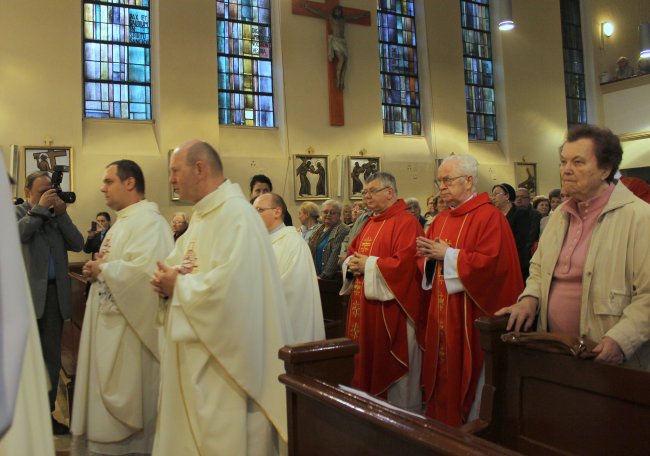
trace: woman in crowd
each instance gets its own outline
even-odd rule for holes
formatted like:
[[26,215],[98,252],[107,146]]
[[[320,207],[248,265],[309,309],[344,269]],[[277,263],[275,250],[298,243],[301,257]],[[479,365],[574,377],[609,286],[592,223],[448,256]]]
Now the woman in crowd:
[[506,183],[495,185],[492,189],[492,202],[501,212],[507,219],[514,237],[520,264],[522,275],[524,282],[528,276],[529,264],[531,256],[530,224],[533,223],[527,210],[518,207],[513,204],[516,197],[516,193],[513,187]]
[[356,201],[352,206],[351,217],[352,215],[352,223],[354,224],[359,216],[365,212],[366,208],[365,204],[361,201]]
[[301,236],[305,241],[309,241],[310,238],[318,225],[319,210],[317,205],[312,202],[304,202],[299,208],[299,212],[298,217],[301,225],[298,231]]
[[550,212],[550,200],[545,196],[541,195],[536,197],[535,197],[532,204],[534,209],[538,211],[541,214],[542,218],[548,216]]
[[189,220],[187,216],[184,212],[176,212],[172,218],[171,225],[174,239],[175,243],[179,237],[186,231],[189,225]]
[[342,209],[342,215],[343,223],[349,227],[351,227],[354,222],[352,218],[352,206],[349,204],[345,204]]
[[329,279],[333,278],[338,270],[338,257],[342,243],[349,231],[349,227],[341,222],[341,205],[338,201],[330,199],[324,202],[321,207],[321,223],[316,229],[310,239],[309,244],[314,261],[318,277],[322,279]]
[[497,314],[510,314],[508,328],[517,331],[529,329],[537,317],[537,329],[583,337],[597,344],[593,350],[597,361],[650,370],[650,261],[650,238],[647,233],[650,222],[650,206],[636,197],[614,177],[622,158],[622,150],[619,139],[611,131],[583,124],[570,130],[560,153],[560,172],[563,192],[570,198],[551,215],[530,267],[530,274],[524,291],[516,304],[500,310]]
[[428,211],[424,216],[426,221],[423,228],[425,232],[426,232],[436,216],[441,212],[447,209],[447,206],[444,200],[438,195],[431,195],[427,200],[427,205]]

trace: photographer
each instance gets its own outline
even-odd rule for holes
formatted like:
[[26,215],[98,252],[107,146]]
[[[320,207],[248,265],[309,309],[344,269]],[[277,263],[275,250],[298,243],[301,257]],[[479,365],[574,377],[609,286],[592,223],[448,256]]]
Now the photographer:
[[99,212],[96,216],[96,220],[91,223],[91,228],[88,232],[87,239],[83,248],[83,252],[92,254],[92,259],[94,259],[95,254],[99,252],[103,240],[111,226],[111,220],[110,215],[106,212]]
[[[44,358],[51,384],[49,395],[50,411],[54,410],[61,360],[61,340],[63,321],[71,317],[71,286],[68,274],[67,250],[80,252],[84,244],[83,237],[67,213],[67,206],[54,189],[48,173],[40,171],[29,175],[26,180],[25,193],[26,201],[15,207],[24,261],[29,280]],[[52,418],[53,433],[58,434],[68,433],[67,427]]]

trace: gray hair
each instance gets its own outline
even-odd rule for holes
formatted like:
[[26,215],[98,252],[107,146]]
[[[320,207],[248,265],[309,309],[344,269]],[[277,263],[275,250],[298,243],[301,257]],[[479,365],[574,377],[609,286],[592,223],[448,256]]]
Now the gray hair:
[[405,199],[405,201],[406,205],[410,208],[412,207],[416,207],[421,210],[420,204],[417,198],[413,197]]
[[173,214],[172,219],[177,217],[181,217],[182,221],[186,223],[189,223],[189,219],[186,213],[184,212],[177,212]]
[[300,205],[299,210],[301,210],[307,215],[315,220],[317,220],[319,216],[319,209],[317,205],[315,203],[311,202],[305,202]]
[[464,175],[473,177],[474,187],[478,182],[478,162],[473,156],[465,154],[458,155],[452,155],[444,159],[441,165],[450,162],[455,162],[459,172]]
[[365,181],[367,183],[378,180],[382,187],[389,187],[393,189],[397,196],[398,191],[395,177],[391,174],[387,172],[376,172],[368,177]]
[[342,211],[342,206],[340,202],[336,200],[332,199],[327,199],[329,200],[324,201],[321,206],[321,210],[326,206],[334,206],[340,214]]

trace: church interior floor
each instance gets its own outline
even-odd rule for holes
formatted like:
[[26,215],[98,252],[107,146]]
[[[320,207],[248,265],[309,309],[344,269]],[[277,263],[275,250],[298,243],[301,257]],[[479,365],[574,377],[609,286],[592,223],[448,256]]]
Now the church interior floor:
[[[65,435],[54,435],[54,441],[56,456],[93,456],[86,449],[85,441],[82,439],[73,439],[70,433]],[[70,411],[68,410],[66,388],[62,379],[59,383],[56,402],[56,407],[53,415],[57,421],[68,426],[70,425]]]

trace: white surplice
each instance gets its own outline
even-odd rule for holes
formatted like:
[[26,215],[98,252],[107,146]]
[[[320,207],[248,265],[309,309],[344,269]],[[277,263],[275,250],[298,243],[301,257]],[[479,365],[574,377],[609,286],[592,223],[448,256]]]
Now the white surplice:
[[278,358],[278,350],[284,345],[293,341],[281,283],[269,236],[258,214],[247,201],[238,185],[226,181],[196,204],[189,228],[177,242],[175,249],[166,262],[180,270],[165,318],[165,341],[162,349],[160,402],[154,454],[159,456],[228,455],[269,455],[278,452],[278,434],[286,442],[286,411],[285,388],[277,379],[284,371],[282,362]]
[[52,426],[47,393],[48,384],[32,300],[22,257],[21,247],[4,164],[4,160],[0,159],[0,213],[5,219],[5,223],[0,224],[0,237],[2,241],[2,255],[0,255],[0,456],[26,455],[54,455],[54,445],[52,435]]
[[283,227],[269,234],[278,265],[287,304],[287,308],[294,336],[294,340],[298,343],[325,339],[324,323],[318,282],[313,260],[308,245],[296,231],[294,227]]
[[152,450],[159,382],[159,329],[156,323],[159,299],[149,283],[158,261],[163,261],[173,248],[173,237],[169,225],[159,212],[156,203],[143,200],[119,211],[115,223],[105,237],[100,250],[106,263],[102,264],[98,281],[91,286],[86,307],[80,343],[71,430],[74,435],[87,435],[89,450],[105,454],[148,453]]

